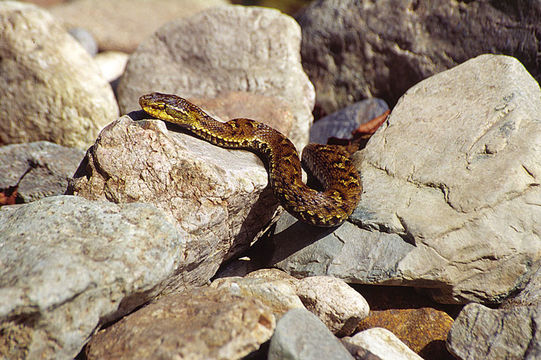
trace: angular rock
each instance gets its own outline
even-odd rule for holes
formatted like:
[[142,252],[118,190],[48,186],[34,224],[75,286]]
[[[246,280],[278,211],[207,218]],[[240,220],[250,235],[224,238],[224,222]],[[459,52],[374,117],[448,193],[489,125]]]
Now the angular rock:
[[256,300],[250,299],[232,294],[225,289],[200,288],[166,296],[128,316],[93,337],[86,349],[88,360],[112,357],[119,359],[142,359],[146,358],[175,359],[240,359],[256,349],[271,337],[275,326],[275,320],[269,309]]
[[382,328],[372,328],[361,332],[352,337],[348,337],[341,340],[348,345],[349,349],[355,346],[361,347],[371,354],[383,360],[422,360],[422,358],[410,349],[396,337],[393,333],[386,329]]
[[414,352],[427,359],[452,359],[452,357],[445,348],[445,342],[449,331],[453,323],[453,319],[447,313],[431,308],[421,308],[394,309],[378,310],[371,310],[369,316],[361,321],[358,325],[357,331],[367,330],[373,328],[385,328],[391,332]]
[[71,359],[75,357],[98,325],[115,320],[148,300],[163,288],[166,281],[177,269],[185,245],[180,235],[164,213],[147,204],[127,204],[119,205],[106,202],[91,202],[83,198],[70,196],[56,196],[40,200],[9,211],[0,210],[0,291],[0,333],[5,335],[0,342],[0,352],[10,358],[36,359],[40,358]]
[[164,26],[142,43],[131,57],[118,88],[119,103],[123,113],[139,109],[137,101],[140,95],[156,91],[175,94],[187,98],[214,98],[233,91],[249,92],[279,99],[289,108],[294,118],[290,136],[297,148],[301,148],[308,142],[308,132],[313,118],[311,113],[315,97],[314,90],[300,63],[300,28],[292,18],[275,10],[265,8],[234,6],[224,6],[203,11],[189,18],[176,20]]
[[320,318],[329,329],[338,336],[350,335],[356,329],[359,322],[369,314],[369,306],[365,299],[357,292],[343,281],[339,279],[328,276],[315,276],[302,279],[297,283],[297,294],[306,308]]
[[66,2],[49,8],[49,12],[65,22],[65,28],[81,27],[89,30],[96,39],[101,50],[110,51],[119,51],[131,53],[136,49],[140,42],[153,33],[158,27],[167,22],[182,17],[189,17],[202,10],[210,7],[229,4],[228,0],[117,0],[113,1],[103,0],[77,0]]
[[315,122],[310,131],[310,142],[326,144],[329,137],[334,137],[344,139],[348,139],[352,137],[352,132],[362,124],[367,122],[376,117],[382,115],[385,111],[389,109],[384,100],[372,98],[361,101],[346,107],[324,117]]
[[0,51],[2,58],[0,65],[0,108],[4,120],[0,124],[0,144],[7,144],[45,140],[69,147],[86,148],[96,137],[100,128],[118,116],[118,107],[110,86],[101,76],[90,55],[45,11],[31,5],[13,1],[1,1],[0,7]]
[[[533,265],[541,258],[541,180],[541,122],[538,115],[541,111],[541,92],[537,83],[517,60],[506,56],[484,55],[425,80],[409,90],[400,101],[387,121],[372,137],[363,151],[356,154],[364,188],[361,201],[349,221],[334,231],[323,229],[310,229],[299,224],[280,226],[274,240],[275,250],[270,263],[295,276],[330,275],[343,279],[349,283],[398,284],[434,289],[430,292],[437,301],[445,303],[462,303],[470,301],[500,302],[520,286],[525,276],[533,271]],[[290,238],[300,239],[291,243]]]
[[278,322],[274,334],[271,339],[268,357],[269,360],[287,359],[301,359],[305,360],[316,359],[354,359],[340,342],[325,326],[315,315],[304,309],[294,309],[287,312]]
[[85,154],[81,149],[68,148],[48,142],[33,142],[35,143],[16,144],[0,147],[0,191],[16,191],[16,199],[18,203],[25,203],[37,200],[48,196],[65,194],[68,184],[68,180],[74,173]]
[[223,149],[189,135],[167,130],[164,122],[156,120],[134,122],[129,116],[124,116],[106,127],[101,133],[75,177],[70,192],[92,200],[107,200],[120,203],[137,201],[151,203],[176,219],[178,228],[183,232],[186,242],[183,252],[186,266],[174,286],[184,287],[188,284],[203,285],[214,275],[223,261],[246,249],[270,221],[277,206],[271,190],[267,186],[268,176],[260,160],[248,151]]
[[536,269],[536,270],[532,275],[528,277],[527,283],[525,287],[516,295],[505,300],[502,304],[501,308],[511,308],[517,306],[541,306],[541,262],[539,262],[531,268]]
[[454,323],[447,339],[447,349],[458,359],[485,359],[489,360],[504,359],[541,359],[541,308],[537,307],[519,306],[507,309],[490,309],[480,304],[472,303],[466,305]]
[[423,79],[484,53],[495,53],[511,55],[518,58],[539,82],[541,73],[538,63],[538,35],[541,31],[541,4],[536,1],[454,1],[440,0],[421,2],[412,0],[398,1],[391,0],[375,1],[341,0],[313,1],[298,18],[303,32],[302,53],[303,65],[317,90],[317,108],[325,115],[363,98],[380,97],[392,105],[409,88]]

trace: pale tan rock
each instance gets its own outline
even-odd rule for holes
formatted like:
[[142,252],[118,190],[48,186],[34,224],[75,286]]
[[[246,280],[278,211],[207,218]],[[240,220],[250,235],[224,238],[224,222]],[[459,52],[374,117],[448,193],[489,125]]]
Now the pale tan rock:
[[246,249],[271,220],[278,205],[267,183],[268,179],[267,172],[257,156],[247,151],[223,149],[189,135],[167,130],[164,122],[157,120],[134,122],[127,115],[105,127],[86,157],[87,164],[76,176],[70,191],[76,194],[93,200],[102,199],[120,203],[137,201],[151,203],[176,219],[178,228],[185,234],[186,246],[183,253],[183,271],[179,270],[179,277],[170,287],[183,287],[187,284],[204,284],[213,276],[223,261]]
[[352,337],[345,338],[341,341],[348,343],[364,348],[370,353],[378,357],[382,360],[423,360],[420,356],[414,352],[409,348],[389,330],[382,328],[372,328],[361,332]]
[[61,145],[86,149],[93,141],[102,127],[118,116],[118,109],[114,95],[110,86],[101,76],[98,69],[89,55],[67,32],[58,25],[56,20],[47,12],[32,5],[11,1],[1,1],[0,6],[0,50],[2,57],[0,64],[0,109],[2,113],[2,120],[0,124],[0,145],[5,144],[45,140]]
[[141,41],[150,35],[159,27],[169,21],[183,17],[188,17],[202,10],[210,7],[229,4],[228,0],[117,0],[113,1],[105,0],[74,0],[48,8],[53,15],[65,22],[65,28],[81,27],[90,31],[97,41],[100,49],[104,51],[112,50],[132,53]]
[[118,359],[139,359],[148,358],[171,359],[221,359],[225,360],[240,359],[255,350],[272,336],[275,325],[274,316],[267,307],[256,300],[232,294],[225,289],[199,288],[182,293],[166,296],[132,314],[94,336],[85,350],[89,360],[113,358]]
[[118,87],[118,100],[123,113],[139,109],[138,96],[155,91],[175,94],[187,98],[215,98],[231,92],[247,92],[279,99],[291,112],[294,119],[290,134],[291,139],[299,150],[307,143],[309,128],[313,120],[312,112],[315,96],[313,87],[303,70],[300,61],[300,28],[294,20],[276,10],[254,7],[224,6],[203,11],[189,18],[176,20],[165,25],[141,44],[131,57]]
[[116,80],[123,74],[129,55],[125,53],[117,51],[105,51],[98,54],[93,58],[101,73],[104,78],[109,82]]
[[338,336],[350,335],[355,329],[360,321],[369,315],[369,305],[361,295],[342,280],[328,276],[315,276],[301,279],[297,284],[296,292],[299,297],[306,308],[313,313],[318,316],[329,329]]

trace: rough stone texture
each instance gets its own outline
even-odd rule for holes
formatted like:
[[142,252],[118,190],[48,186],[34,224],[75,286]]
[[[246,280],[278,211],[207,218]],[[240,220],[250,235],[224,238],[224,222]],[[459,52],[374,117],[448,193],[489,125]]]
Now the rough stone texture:
[[363,98],[380,97],[392,105],[409,88],[421,80],[484,53],[499,53],[515,56],[526,66],[536,79],[541,80],[538,39],[541,35],[541,3],[537,1],[505,1],[483,0],[471,1],[451,0],[436,0],[427,2],[412,0],[397,1],[393,0],[328,0],[312,2],[298,19],[303,31],[302,55],[304,67],[317,90],[317,108],[325,115]]
[[296,294],[295,289],[288,280],[269,280],[265,278],[250,278],[230,277],[214,280],[210,286],[219,289],[225,288],[235,295],[257,299],[271,309],[276,318],[280,318],[288,311],[295,308],[304,308],[303,304]]
[[315,96],[314,90],[300,63],[300,45],[301,35],[299,26],[292,18],[275,10],[265,8],[234,6],[225,6],[207,10],[187,19],[180,19],[167,24],[142,43],[131,57],[118,88],[118,97],[121,110],[126,113],[139,108],[137,101],[140,95],[156,91],[175,94],[187,98],[213,98],[234,91],[243,91],[280,99],[290,110],[294,118],[290,136],[297,148],[302,148],[308,141],[308,131],[312,121],[312,112]]
[[422,360],[422,358],[410,349],[396,337],[393,333],[386,329],[382,328],[373,328],[361,332],[352,337],[345,338],[341,341],[361,347],[383,360]]
[[368,316],[369,310],[368,304],[362,296],[343,281],[339,279],[327,276],[317,276],[301,279],[297,285],[297,294],[306,308],[313,313],[318,316],[329,329],[338,336],[350,335],[356,328],[360,320]]
[[0,51],[2,58],[0,65],[0,109],[3,119],[0,123],[0,144],[6,144],[45,140],[71,147],[85,148],[93,141],[101,127],[118,116],[118,107],[110,86],[101,76],[89,54],[64,30],[57,24],[55,19],[46,12],[32,5],[11,1],[1,1],[0,6]]
[[297,359],[308,360],[315,359],[354,359],[340,342],[315,315],[304,309],[293,309],[286,313],[278,322],[273,336],[272,336],[269,349],[268,360]]
[[502,303],[501,308],[511,308],[517,306],[541,306],[541,261],[532,267],[533,269],[538,268],[527,280],[526,286],[516,295],[507,299]]
[[89,360],[109,358],[122,359],[218,359],[229,360],[240,359],[256,349],[271,337],[275,326],[275,320],[269,309],[256,300],[234,295],[223,289],[199,288],[182,293],[166,296],[132,314],[94,336],[85,350]]
[[150,35],[160,26],[171,20],[183,17],[189,17],[202,10],[210,7],[229,4],[228,0],[117,0],[113,1],[105,0],[74,0],[47,9],[54,15],[65,22],[65,28],[81,27],[85,28],[93,34],[97,41],[100,49],[104,51],[111,50],[131,53],[136,49],[140,42]]
[[162,283],[175,271],[183,254],[184,244],[179,234],[163,213],[150,205],[142,204],[131,204],[119,205],[106,202],[91,202],[83,198],[68,196],[56,196],[40,200],[9,211],[0,210],[0,314],[0,349],[0,353],[9,358],[36,359],[40,358],[71,359],[75,357],[98,325],[118,318],[146,301],[163,287]]
[[387,104],[382,99],[366,99],[339,110],[315,122],[310,131],[310,142],[315,143],[326,144],[329,137],[348,139],[352,137],[352,131],[358,128],[361,124],[365,123],[378,116],[382,115],[385,111],[389,109]]
[[170,286],[200,285],[206,283],[215,273],[222,262],[237,253],[246,249],[270,221],[277,206],[271,190],[267,186],[268,176],[262,163],[254,154],[240,150],[229,150],[218,147],[189,135],[167,130],[164,122],[156,120],[134,122],[127,115],[110,124],[103,130],[75,176],[70,192],[91,199],[107,200],[119,203],[140,201],[153,204],[177,220],[177,225],[185,235],[186,245],[184,252],[186,262],[183,271],[179,273],[178,283]]
[[439,301],[448,303],[474,301],[500,302],[518,286],[523,276],[541,256],[541,188],[540,184],[541,172],[541,92],[537,83],[516,59],[505,56],[484,55],[427,79],[409,90],[397,105],[388,120],[370,140],[365,150],[361,169],[364,193],[352,221],[362,223],[364,227],[381,229],[389,233],[399,235],[416,246],[400,262],[396,270],[405,282],[416,286],[438,288],[432,293]]
[[429,359],[447,359],[451,360],[452,356],[445,350],[445,342],[448,333],[453,323],[453,319],[445,312],[430,308],[421,308],[417,309],[401,309],[371,310],[370,315],[359,323],[357,331],[365,330],[376,327],[380,328],[384,328],[390,331],[411,349],[423,357]]
[[485,359],[489,360],[504,359],[523,359],[532,360],[541,358],[541,308],[537,307],[520,306],[508,309],[491,309],[479,304],[474,303],[466,305],[454,323],[447,340],[447,346],[450,352],[458,359]]
[[84,156],[84,152],[78,149],[65,147],[47,142],[33,142],[35,143],[16,144],[0,147],[0,190],[17,191],[17,203],[27,203],[47,196],[64,194],[68,185],[68,180],[74,173]]

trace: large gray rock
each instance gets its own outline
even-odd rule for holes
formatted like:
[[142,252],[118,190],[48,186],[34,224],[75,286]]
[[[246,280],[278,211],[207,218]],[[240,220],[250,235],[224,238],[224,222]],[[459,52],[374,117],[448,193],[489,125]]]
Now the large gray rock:
[[538,115],[541,111],[541,92],[537,83],[516,59],[505,56],[484,55],[428,79],[410,89],[396,106],[388,120],[375,134],[361,153],[356,155],[362,177],[363,189],[362,199],[349,221],[332,233],[324,229],[310,229],[299,224],[279,227],[271,263],[296,276],[320,275],[327,274],[355,283],[399,284],[430,288],[435,299],[446,304],[473,301],[500,302],[520,286],[524,276],[535,271],[533,264],[541,258],[541,185],[541,123]]
[[237,295],[224,289],[198,288],[181,293],[166,296],[130,315],[93,337],[86,349],[88,360],[109,358],[122,359],[207,359],[234,360],[243,358],[270,338],[275,326],[274,316],[266,306],[256,300]]
[[68,180],[75,172],[84,155],[82,149],[68,148],[48,142],[33,142],[35,143],[14,144],[0,147],[0,189],[12,189],[17,191],[17,200],[24,203],[34,201],[47,196],[64,194],[68,186]]
[[76,0],[62,3],[48,9],[52,14],[63,21],[66,28],[85,28],[95,37],[101,50],[132,52],[136,49],[140,42],[150,35],[160,26],[171,20],[183,17],[188,17],[202,10],[210,7],[229,4],[228,0],[117,0],[113,1],[105,0]]
[[471,58],[487,52],[505,54],[518,57],[537,80],[541,79],[538,50],[538,35],[541,31],[541,3],[537,1],[503,1],[481,0],[474,1],[446,0],[435,0],[427,2],[412,0],[397,1],[393,0],[365,1],[353,0],[326,0],[312,2],[298,19],[303,31],[302,55],[304,67],[317,90],[317,108],[328,114],[363,98],[379,97],[393,104],[409,88],[424,78],[453,67]]
[[0,332],[3,336],[0,342],[0,353],[7,358],[35,359],[39,358],[70,359],[76,356],[89,337],[99,325],[114,320],[147,301],[164,287],[163,283],[177,270],[185,244],[176,229],[162,212],[148,204],[125,204],[119,205],[107,202],[91,202],[83,198],[70,196],[56,196],[23,205],[13,211],[0,210]]
[[124,113],[139,109],[138,96],[155,91],[175,94],[187,98],[214,98],[232,91],[245,91],[280,99],[290,110],[294,118],[290,136],[297,147],[301,148],[308,142],[308,131],[312,121],[312,110],[315,96],[313,87],[303,70],[300,60],[300,47],[301,35],[299,26],[292,18],[275,10],[265,8],[234,6],[224,6],[203,11],[189,18],[176,20],[165,25],[140,45],[129,61],[118,88],[118,96],[121,109]]
[[340,342],[325,326],[315,315],[304,309],[293,309],[288,312],[278,321],[274,334],[271,339],[268,356],[268,360],[291,359],[313,360],[320,359],[341,359],[354,360],[350,354]]
[[448,350],[458,359],[466,360],[483,359],[489,360],[518,359],[532,360],[541,358],[541,308],[537,307],[519,306],[508,309],[491,309],[479,304],[472,303],[465,306],[454,323],[448,335],[447,344]]
[[101,76],[91,57],[57,22],[51,15],[35,6],[13,1],[1,1],[0,6],[0,52],[2,59],[0,63],[0,110],[2,114],[0,125],[0,145],[43,140],[47,140],[61,145],[85,149],[96,137],[101,127],[118,117],[118,107],[111,87]]
[[187,284],[204,284],[213,276],[222,262],[241,251],[245,250],[271,220],[278,205],[271,191],[267,186],[268,178],[266,170],[257,156],[247,151],[223,149],[189,135],[167,130],[164,122],[156,120],[135,122],[127,115],[106,126],[85,158],[85,163],[75,177],[69,192],[94,200],[107,200],[119,203],[139,201],[153,204],[172,216],[185,236],[186,245],[183,251],[185,271],[179,273],[177,286],[183,287]]

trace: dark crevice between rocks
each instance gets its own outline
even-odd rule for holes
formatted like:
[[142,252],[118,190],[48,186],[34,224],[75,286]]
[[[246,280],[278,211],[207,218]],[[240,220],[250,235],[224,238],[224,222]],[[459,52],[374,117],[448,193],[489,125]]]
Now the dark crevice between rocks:
[[40,165],[31,160],[28,160],[28,167],[25,171],[20,177],[15,185],[4,188],[0,188],[0,206],[7,205],[21,204],[25,202],[23,198],[18,192],[19,185],[25,176]]

